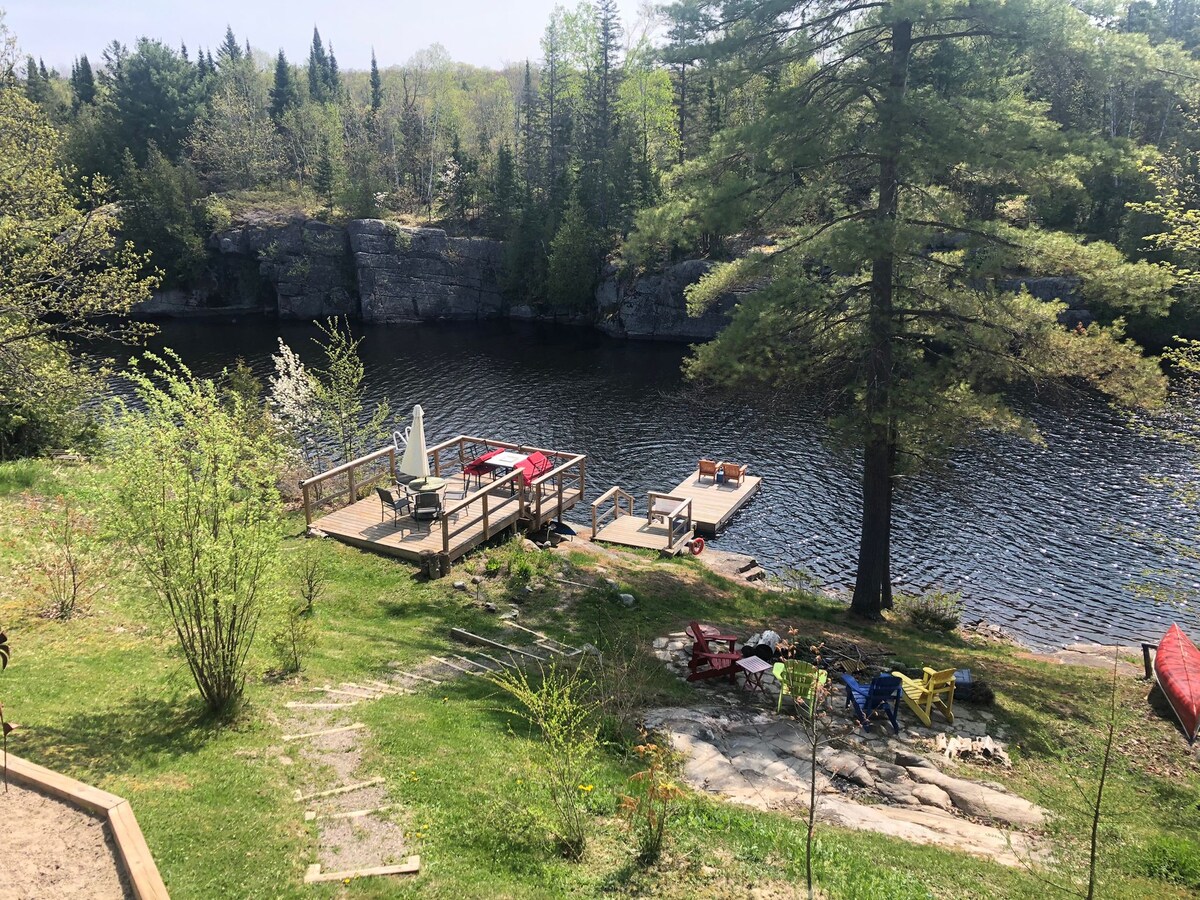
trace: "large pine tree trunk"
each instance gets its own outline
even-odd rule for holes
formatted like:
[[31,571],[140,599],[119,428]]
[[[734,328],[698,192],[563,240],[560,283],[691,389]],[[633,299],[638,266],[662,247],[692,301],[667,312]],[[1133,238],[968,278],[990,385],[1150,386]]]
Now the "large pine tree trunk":
[[863,503],[859,558],[850,613],[868,619],[880,619],[883,608],[891,606],[890,543],[895,443],[895,424],[892,406],[893,348],[894,233],[899,201],[899,173],[902,144],[903,110],[912,40],[912,22],[899,21],[892,24],[889,89],[881,108],[879,199],[875,217],[879,249],[872,263],[872,270],[868,340],[863,466]]

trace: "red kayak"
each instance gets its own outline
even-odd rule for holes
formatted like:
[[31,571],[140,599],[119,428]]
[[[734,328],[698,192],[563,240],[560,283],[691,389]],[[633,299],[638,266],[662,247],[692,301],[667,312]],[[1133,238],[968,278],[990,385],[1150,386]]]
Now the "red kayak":
[[1200,727],[1200,651],[1177,625],[1173,624],[1159,643],[1154,662],[1154,669],[1159,684],[1181,724],[1189,741],[1193,743]]

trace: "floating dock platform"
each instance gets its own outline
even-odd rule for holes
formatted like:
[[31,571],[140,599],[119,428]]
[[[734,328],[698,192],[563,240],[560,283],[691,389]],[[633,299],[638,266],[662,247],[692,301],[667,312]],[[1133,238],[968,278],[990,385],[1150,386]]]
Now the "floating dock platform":
[[713,536],[720,532],[740,509],[746,505],[760,489],[762,480],[760,476],[744,475],[738,484],[718,483],[710,478],[700,479],[698,469],[669,493],[692,501],[691,515],[695,530],[704,535]]

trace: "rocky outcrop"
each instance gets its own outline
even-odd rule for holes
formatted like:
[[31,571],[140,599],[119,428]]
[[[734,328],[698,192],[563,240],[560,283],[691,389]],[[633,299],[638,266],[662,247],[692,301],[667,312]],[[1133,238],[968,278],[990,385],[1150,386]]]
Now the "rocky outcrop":
[[651,340],[701,341],[711,339],[728,323],[729,315],[736,303],[736,295],[726,295],[701,315],[695,316],[689,313],[685,291],[708,271],[713,263],[703,260],[688,260],[672,266],[657,274],[647,274],[629,281],[620,280],[615,270],[608,271],[596,293],[598,327],[612,336]]
[[406,228],[379,220],[354,220],[346,228],[355,266],[359,291],[359,313],[364,322],[412,322],[442,319],[463,320],[495,318],[504,314],[505,305],[500,287],[501,243],[483,238],[450,238],[439,228]]
[[1000,290],[1016,293],[1025,290],[1034,298],[1047,302],[1056,301],[1065,303],[1068,307],[1059,314],[1059,321],[1066,326],[1087,325],[1094,321],[1094,316],[1085,306],[1084,301],[1079,292],[1080,279],[1072,276],[1026,276],[997,281],[997,285]]

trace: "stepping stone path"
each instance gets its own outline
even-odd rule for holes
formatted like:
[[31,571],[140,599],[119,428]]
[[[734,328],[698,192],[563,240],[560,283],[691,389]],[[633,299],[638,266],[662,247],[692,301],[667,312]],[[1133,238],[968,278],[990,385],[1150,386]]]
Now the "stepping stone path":
[[[956,705],[954,723],[940,723],[935,714],[934,729],[919,725],[901,706],[899,736],[881,721],[865,732],[842,707],[844,691],[833,689],[825,734],[834,741],[817,749],[818,819],[844,827],[874,831],[914,842],[944,846],[1016,866],[1045,854],[1035,833],[1046,823],[1046,811],[998,785],[966,779],[939,768],[927,753],[946,763],[932,748],[934,735],[950,732],[965,737],[1004,737],[991,712]],[[809,746],[803,726],[792,717],[774,713],[778,687],[767,677],[768,695],[752,694],[721,679],[691,684],[704,701],[698,708],[662,708],[646,713],[645,726],[666,733],[685,758],[683,777],[693,787],[754,808],[806,814],[810,783]],[[685,678],[692,640],[681,632],[655,639],[652,652],[679,676]],[[784,699],[784,713],[790,710],[791,699]]]
[[298,817],[315,824],[318,835],[317,859],[306,877],[306,881],[340,880],[352,873],[356,876],[403,874],[418,871],[419,859],[408,854],[402,827],[390,817],[396,809],[390,802],[385,779],[362,770],[363,747],[370,730],[352,717],[360,704],[384,697],[409,694],[440,679],[434,676],[396,672],[386,681],[367,680],[324,685],[309,689],[298,699],[284,703],[285,715],[281,723],[286,750],[279,758],[284,765],[294,765],[296,755],[307,764],[306,770],[311,773],[294,791]]

